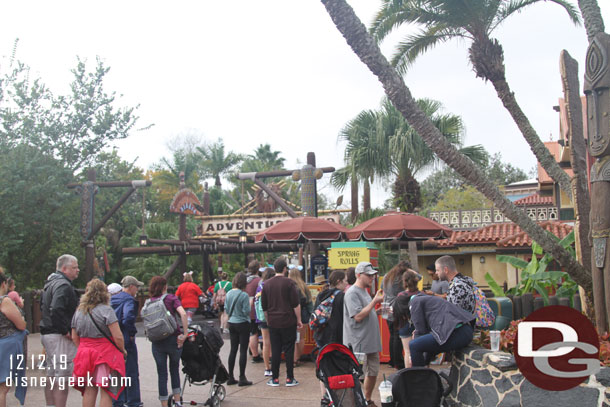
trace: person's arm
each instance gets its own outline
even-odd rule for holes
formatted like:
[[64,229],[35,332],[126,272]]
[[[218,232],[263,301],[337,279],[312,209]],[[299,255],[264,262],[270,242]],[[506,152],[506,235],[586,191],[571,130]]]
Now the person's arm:
[[245,293],[246,297],[240,302],[242,302],[241,307],[242,305],[242,312],[248,315],[249,316],[251,309],[251,299],[245,291],[242,292]]
[[0,311],[15,325],[16,329],[20,330],[24,330],[26,327],[26,323],[17,307],[11,299],[6,296],[2,301],[0,305]]
[[176,310],[178,313],[181,319],[183,330],[183,334],[178,336],[178,346],[181,347],[185,341],[188,333],[188,319],[186,313],[186,312],[182,306],[179,306]]
[[122,320],[121,323],[125,327],[127,332],[130,337],[134,337],[137,332],[135,325],[137,313],[136,304],[138,304],[134,301],[127,301],[123,306]]
[[110,329],[111,336],[114,342],[124,355],[126,355],[126,352],[124,344],[124,339],[118,323],[119,322],[114,322],[106,326]]
[[295,315],[297,319],[297,328],[300,329],[302,328],[303,324],[302,325],[301,314],[301,306],[300,304],[293,308]]
[[409,308],[411,316],[411,322],[414,327],[413,338],[420,336],[427,333],[427,325],[421,304],[419,300],[413,301],[412,298]]
[[75,328],[72,328],[71,333],[71,338],[77,349],[80,343],[80,338]]
[[363,307],[361,311],[353,317],[356,322],[361,322],[367,317],[368,317],[371,311],[374,310],[376,304],[382,302],[384,297],[383,293],[380,289],[370,303]]

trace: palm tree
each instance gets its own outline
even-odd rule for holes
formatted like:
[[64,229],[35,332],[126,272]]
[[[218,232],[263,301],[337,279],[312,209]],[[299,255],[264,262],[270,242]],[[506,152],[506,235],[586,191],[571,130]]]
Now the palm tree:
[[231,152],[225,153],[225,147],[222,140],[218,138],[218,141],[208,146],[203,147],[197,147],[204,160],[202,164],[205,171],[207,171],[215,180],[215,186],[221,189],[221,176],[226,174],[233,170],[235,166],[239,164],[243,159],[241,155]]
[[389,99],[412,127],[417,131],[427,145],[444,161],[495,204],[505,215],[521,227],[534,240],[538,243],[560,263],[578,284],[582,286],[586,292],[591,293],[591,274],[538,225],[531,220],[525,213],[510,202],[473,162],[463,155],[445,139],[429,118],[419,108],[401,77],[384,57],[375,41],[368,33],[365,27],[345,0],[321,0],[329,15],[352,49],[361,60],[381,82]]
[[[387,98],[383,100],[381,114],[381,137],[377,141],[380,147],[386,150],[380,153],[390,158],[390,171],[396,178],[393,185],[393,206],[412,213],[417,207],[421,207],[421,198],[419,182],[414,178],[420,171],[425,170],[440,164],[440,160],[426,144],[413,128],[409,125],[401,114]],[[460,116],[439,113],[443,105],[439,102],[427,99],[418,99],[416,102],[419,107],[439,130],[445,139],[458,148],[463,145],[463,126]],[[473,161],[480,164],[487,163],[487,154],[482,146],[477,145],[463,148],[459,150]]]
[[375,175],[382,176],[389,174],[389,166],[383,158],[383,152],[377,149],[378,145],[377,140],[379,131],[380,119],[379,112],[372,110],[366,110],[361,112],[340,131],[338,138],[347,141],[344,157],[347,166],[334,172],[331,178],[331,182],[335,188],[342,190],[350,182],[352,189],[352,220],[358,215],[358,193],[359,181],[362,180],[363,188],[363,211],[370,211],[370,183],[374,181]]
[[[419,56],[437,44],[458,38],[471,41],[469,52],[469,59],[473,66],[476,76],[492,83],[500,100],[511,115],[539,162],[549,175],[556,181],[570,198],[572,194],[570,178],[561,168],[542,142],[519,105],[506,80],[502,45],[497,40],[490,37],[491,33],[510,16],[542,0],[383,0],[383,4],[372,24],[370,31],[377,40],[381,41],[398,26],[411,23],[420,24],[425,27],[421,32],[407,36],[399,45],[391,62],[400,73],[404,74],[409,65]],[[578,12],[571,4],[564,0],[548,0],[563,7],[576,25],[580,23]]]
[[281,155],[281,151],[272,151],[270,144],[262,144],[257,147],[253,154],[248,156],[249,159],[257,162],[261,169],[258,171],[264,171],[279,170],[284,168],[285,159],[279,155]]

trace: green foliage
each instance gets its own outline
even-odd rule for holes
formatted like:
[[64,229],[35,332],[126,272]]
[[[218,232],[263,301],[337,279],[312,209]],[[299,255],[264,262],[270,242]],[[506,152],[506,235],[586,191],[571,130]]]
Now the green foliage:
[[[77,174],[88,166],[95,166],[103,178],[117,173],[122,166],[126,171],[128,164],[120,163],[116,154],[104,154],[105,148],[113,141],[127,137],[136,125],[135,108],[116,108],[116,94],[104,91],[104,80],[108,70],[98,59],[95,70],[89,72],[84,62],[79,60],[73,72],[74,77],[68,94],[60,95],[47,88],[40,79],[31,77],[30,69],[24,63],[14,62],[0,76],[0,187],[0,230],[2,234],[0,249],[0,262],[15,278],[19,289],[40,288],[47,275],[54,270],[56,258],[61,254],[70,253],[83,260],[84,255],[78,228],[80,220],[80,200],[73,190],[68,190],[66,184],[82,180]],[[110,227],[131,231],[132,227],[127,214]],[[105,208],[110,204],[102,199],[97,208]],[[82,284],[79,278],[76,284]]]
[[441,195],[436,205],[428,209],[431,211],[458,210],[476,209],[489,207],[493,204],[482,194],[473,187],[471,186],[466,186],[460,189],[450,189]]
[[[532,259],[528,262],[512,256],[500,255],[496,256],[498,261],[508,263],[517,268],[522,270],[520,282],[520,285],[512,288],[505,293],[501,293],[501,290],[491,275],[488,272],[485,277],[495,295],[502,295],[506,294],[521,295],[535,291],[543,298],[545,306],[549,304],[548,293],[550,289],[556,289],[556,296],[561,297],[567,297],[573,307],[573,298],[578,290],[578,286],[572,279],[568,273],[560,271],[547,271],[548,266],[554,260],[550,254],[544,254],[542,247],[535,242],[532,242]],[[575,257],[575,252],[572,246],[574,242],[574,231],[561,240],[549,233],[550,236]],[[539,261],[538,256],[542,256]]]
[[[444,167],[435,171],[431,174],[421,183],[421,187],[423,206],[425,210],[430,211],[442,200],[441,198],[449,189],[463,190],[467,185],[464,179],[457,174],[454,170],[448,167]],[[501,186],[527,179],[527,174],[522,170],[502,161],[501,153],[497,153],[492,156],[480,160],[474,163],[480,166],[489,179],[497,186]]]

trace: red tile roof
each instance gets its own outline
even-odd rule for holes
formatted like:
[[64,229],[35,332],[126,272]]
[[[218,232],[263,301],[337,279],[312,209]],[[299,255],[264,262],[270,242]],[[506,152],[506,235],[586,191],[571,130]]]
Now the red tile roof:
[[528,206],[531,205],[553,205],[553,200],[552,196],[541,196],[537,193],[525,197],[520,199],[513,202],[516,205]]
[[[499,247],[520,247],[531,246],[532,240],[526,232],[522,231],[518,233],[500,240],[495,244]],[[548,221],[538,224],[547,231],[562,239],[566,236],[573,230],[573,226],[559,221]]]
[[[496,245],[499,247],[526,247],[531,246],[531,239],[516,223],[500,223],[489,225],[473,231],[454,231],[453,235],[448,239],[440,240],[428,240],[424,242],[424,248],[445,248],[470,245]],[[542,227],[562,239],[572,230],[572,226],[559,221],[545,221],[538,224]]]

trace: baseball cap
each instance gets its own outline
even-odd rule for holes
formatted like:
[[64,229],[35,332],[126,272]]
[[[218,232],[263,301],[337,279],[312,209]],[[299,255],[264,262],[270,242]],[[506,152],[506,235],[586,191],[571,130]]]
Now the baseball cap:
[[355,270],[355,274],[362,274],[373,275],[378,273],[378,271],[374,269],[371,263],[369,262],[361,262],[356,266]]
[[145,284],[134,277],[132,276],[125,276],[121,281],[121,283],[123,287],[127,287],[131,285],[142,286]]
[[107,288],[108,292],[112,295],[116,294],[122,291],[122,288],[120,284],[114,283],[112,283],[107,286]]

